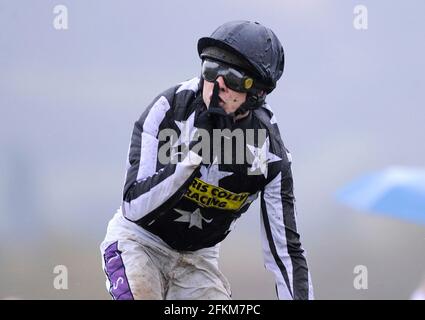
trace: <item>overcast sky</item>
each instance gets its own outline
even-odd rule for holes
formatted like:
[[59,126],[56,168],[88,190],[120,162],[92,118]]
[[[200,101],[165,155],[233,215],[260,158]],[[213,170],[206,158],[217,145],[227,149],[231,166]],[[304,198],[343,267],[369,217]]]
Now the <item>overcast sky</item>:
[[[424,136],[425,39],[425,1],[341,1],[333,0],[195,1],[0,1],[0,240],[0,296],[109,298],[104,289],[98,246],[104,235],[107,223],[120,203],[126,154],[133,123],[156,95],[172,85],[198,75],[200,64],[196,49],[197,38],[209,35],[219,25],[230,20],[255,20],[271,28],[280,39],[286,52],[285,73],[268,100],[276,115],[285,144],[292,154],[299,223],[304,246],[307,250],[318,299],[408,298],[425,270],[424,227],[347,208],[335,202],[335,192],[343,185],[361,174],[395,165],[422,167],[425,162]],[[260,242],[258,205],[253,205],[222,246],[222,266],[232,284],[235,298],[275,298],[272,278],[263,270]],[[74,270],[73,289],[61,295],[52,289],[50,280],[53,266],[65,262],[69,264],[70,273]],[[361,291],[353,289],[353,267],[363,264],[369,267],[369,289]],[[53,8],[60,3],[68,8],[68,30],[55,30]],[[364,4],[368,11],[368,30],[358,30],[353,26],[354,6]],[[38,280],[25,278],[24,271],[38,264]],[[85,270],[77,269],[80,258],[89,263]],[[95,279],[95,286],[88,287],[85,278]],[[246,283],[252,272],[256,273],[255,281]],[[30,260],[26,263],[18,257],[27,254]]]

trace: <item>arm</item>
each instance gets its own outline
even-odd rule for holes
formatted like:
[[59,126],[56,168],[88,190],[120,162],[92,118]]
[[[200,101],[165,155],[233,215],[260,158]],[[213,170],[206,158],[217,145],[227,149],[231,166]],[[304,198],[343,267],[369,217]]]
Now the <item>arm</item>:
[[170,108],[170,104],[165,96],[161,96],[143,113],[141,117],[135,124],[130,144],[128,156],[122,207],[124,216],[129,220],[134,222],[138,221],[150,213],[163,211],[172,206],[184,193],[187,186],[196,174],[202,158],[191,150],[182,161],[176,164],[171,163],[166,165],[160,170],[156,171],[156,167],[158,154],[158,134],[161,126],[166,120],[166,113]]
[[300,236],[297,232],[295,206],[295,199],[293,193],[293,183],[290,162],[286,162],[282,161],[282,168],[278,173],[264,188],[261,195],[261,211],[262,215],[261,226],[265,267],[275,275],[277,293],[279,299],[313,299],[313,290],[309,272],[304,251],[300,242]]

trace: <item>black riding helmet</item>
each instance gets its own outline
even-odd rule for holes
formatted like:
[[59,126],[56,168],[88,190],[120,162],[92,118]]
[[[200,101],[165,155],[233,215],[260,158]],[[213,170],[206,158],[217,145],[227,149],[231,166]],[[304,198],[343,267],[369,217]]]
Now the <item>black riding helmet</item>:
[[[268,93],[272,92],[283,72],[284,66],[284,51],[279,40],[273,32],[268,28],[256,22],[244,21],[233,21],[224,24],[216,29],[210,37],[204,37],[199,39],[197,48],[199,55],[202,59],[211,58],[237,66],[251,73],[263,89]],[[229,54],[222,54],[227,51]],[[210,48],[220,48],[216,50]]]

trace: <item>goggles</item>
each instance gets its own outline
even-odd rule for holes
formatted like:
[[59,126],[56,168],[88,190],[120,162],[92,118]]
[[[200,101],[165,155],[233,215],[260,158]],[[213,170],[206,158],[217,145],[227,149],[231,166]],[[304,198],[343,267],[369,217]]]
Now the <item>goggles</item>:
[[248,76],[242,72],[229,66],[211,60],[205,59],[202,64],[202,75],[203,79],[210,82],[214,82],[219,76],[222,76],[225,82],[226,86],[235,91],[242,92],[248,92],[252,88],[254,83],[254,79]]

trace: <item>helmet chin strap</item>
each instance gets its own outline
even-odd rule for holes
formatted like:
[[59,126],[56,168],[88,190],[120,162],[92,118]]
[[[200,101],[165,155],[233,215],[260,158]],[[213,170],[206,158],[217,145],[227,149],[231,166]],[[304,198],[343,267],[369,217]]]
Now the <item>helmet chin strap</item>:
[[246,111],[250,111],[258,108],[264,103],[266,95],[264,94],[260,96],[250,92],[247,95],[246,101],[243,103],[241,105],[235,112],[235,116],[241,114],[245,113]]

